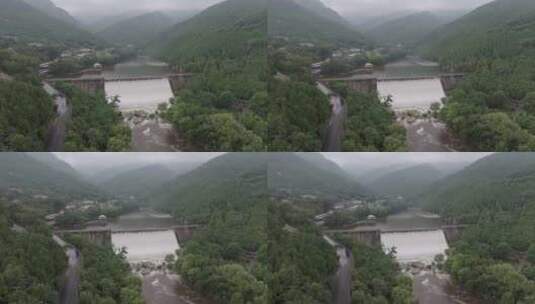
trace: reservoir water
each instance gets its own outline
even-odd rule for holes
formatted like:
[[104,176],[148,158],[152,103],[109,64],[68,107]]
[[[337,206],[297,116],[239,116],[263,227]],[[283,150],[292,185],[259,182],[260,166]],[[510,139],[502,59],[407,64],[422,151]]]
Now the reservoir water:
[[161,76],[169,74],[171,70],[168,64],[145,56],[140,56],[140,57],[124,62],[116,64],[113,68],[104,70],[103,74],[106,79],[115,78],[129,77],[150,76]]

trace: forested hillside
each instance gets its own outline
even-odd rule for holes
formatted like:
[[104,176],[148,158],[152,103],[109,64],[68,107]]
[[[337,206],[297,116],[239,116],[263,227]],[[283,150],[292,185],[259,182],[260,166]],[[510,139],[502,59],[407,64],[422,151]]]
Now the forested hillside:
[[477,218],[480,213],[491,208],[508,209],[520,206],[514,206],[519,203],[525,203],[535,196],[532,185],[535,181],[532,176],[535,172],[535,156],[531,153],[497,153],[480,160],[461,171],[438,182],[431,186],[429,190],[424,193],[420,200],[426,207],[445,215],[460,216],[467,219]]
[[70,196],[79,198],[87,196],[92,197],[96,197],[102,195],[95,187],[86,182],[72,170],[69,166],[50,154],[46,157],[40,155],[21,153],[13,153],[5,152],[0,154],[0,189],[3,191],[12,190],[28,197],[37,194],[46,195],[56,197],[68,197]]
[[394,45],[401,44],[405,46],[412,46],[416,44],[440,26],[447,23],[449,20],[438,16],[431,12],[419,12],[390,21],[368,29],[365,33],[373,38],[374,40],[383,44],[387,44]]
[[439,212],[452,222],[469,223],[460,241],[454,243],[445,266],[455,282],[464,289],[476,295],[486,303],[507,303],[508,301],[529,303],[535,296],[535,225],[533,220],[535,213],[535,160],[534,154],[510,153],[492,155],[479,161],[460,172],[436,184],[421,199],[423,205],[430,210]]
[[293,196],[306,195],[311,195],[323,198],[337,198],[360,197],[368,195],[370,193],[339,167],[319,154],[276,153],[271,156],[268,166],[268,186],[270,191],[276,193],[285,193]]
[[371,189],[375,193],[380,195],[397,196],[402,196],[407,199],[415,198],[430,187],[434,183],[444,177],[443,173],[433,166],[429,164],[424,164],[422,165],[414,166],[391,172],[372,180],[368,180],[365,185]]
[[268,33],[270,37],[276,37],[281,36],[295,41],[319,44],[344,45],[362,45],[366,41],[362,34],[353,29],[344,19],[318,1],[270,0],[268,11]]
[[[60,287],[58,279],[67,266],[67,260],[62,248],[55,243],[52,238],[52,233],[47,225],[42,222],[32,212],[18,206],[6,207],[4,202],[0,202],[0,257],[0,302],[17,304],[30,303],[56,303],[59,293]],[[13,230],[15,224],[19,227]]]
[[116,23],[96,33],[96,35],[110,43],[127,45],[130,44],[141,47],[145,47],[153,38],[166,30],[174,24],[174,19],[160,12],[153,12],[130,18]]
[[185,65],[211,59],[238,59],[243,56],[252,57],[264,52],[261,48],[265,46],[266,14],[266,0],[227,0],[210,7],[192,18],[176,25],[162,34],[153,41],[154,45],[149,49],[153,50],[167,61],[172,63]]
[[153,191],[161,187],[175,178],[180,173],[172,171],[169,167],[161,165],[152,165],[134,169],[117,175],[109,179],[100,180],[99,187],[109,193],[111,193],[125,197],[134,197],[140,199],[152,195]]
[[533,40],[535,29],[535,2],[528,0],[496,0],[477,9],[454,22],[436,30],[422,46],[422,51],[427,57],[438,60],[445,70],[466,72],[470,73],[459,88],[450,93],[449,99],[440,114],[441,119],[446,122],[451,132],[460,139],[463,149],[474,151],[528,151],[535,150],[535,118],[533,114],[535,83],[532,73],[535,63],[535,50]]
[[21,40],[39,42],[53,42],[68,45],[92,45],[98,41],[91,34],[70,23],[65,22],[50,16],[43,12],[33,7],[22,0],[3,0],[0,4],[0,35],[5,35],[14,36]]
[[477,65],[478,60],[513,56],[521,52],[529,52],[533,47],[531,42],[533,30],[532,23],[535,12],[535,2],[528,0],[496,0],[469,13],[450,24],[445,25],[433,32],[423,44],[422,49],[427,56],[441,60],[442,65],[453,68],[466,66],[468,68],[472,65]]
[[76,25],[78,24],[77,20],[73,17],[65,10],[56,6],[51,0],[22,0],[25,2],[35,8],[43,12],[49,16],[69,24]]
[[269,155],[261,153],[229,153],[211,160],[193,171],[179,177],[153,192],[151,201],[156,207],[161,208],[175,215],[178,220],[192,222],[203,222],[207,221],[212,208],[212,204],[227,200],[231,208],[246,205],[248,200],[267,195],[266,184],[266,171]]
[[181,90],[164,115],[198,151],[265,151],[267,136],[267,90],[265,81],[267,68],[266,47],[266,0],[227,0],[211,7],[190,19],[177,25],[159,37],[154,43],[153,51],[165,60],[187,72],[195,73],[186,90]]

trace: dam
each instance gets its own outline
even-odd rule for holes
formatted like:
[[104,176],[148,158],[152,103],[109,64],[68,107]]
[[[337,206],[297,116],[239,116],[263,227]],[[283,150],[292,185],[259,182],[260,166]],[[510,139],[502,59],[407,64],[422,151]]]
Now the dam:
[[394,111],[402,111],[415,110],[424,112],[430,109],[432,104],[437,103],[442,103],[442,100],[447,97],[440,78],[423,78],[421,79],[411,79],[391,80],[387,79],[378,81],[377,86],[379,96],[384,99],[390,96],[392,99],[392,107]]
[[159,104],[168,103],[174,96],[169,80],[166,78],[156,78],[154,79],[148,79],[132,80],[128,79],[124,80],[107,80],[105,83],[105,90],[107,98],[118,96],[120,101],[119,108],[121,112],[142,111],[152,113],[156,111]]
[[173,230],[163,230],[161,231],[156,231],[124,232],[112,233],[111,240],[114,248],[119,249],[123,248],[126,249],[126,256],[129,263],[152,262],[157,264],[162,263],[167,255],[175,254],[180,248],[177,238]]
[[397,261],[403,264],[414,262],[420,262],[428,265],[432,263],[436,255],[444,254],[449,247],[443,230],[432,230],[429,231],[394,232],[390,233],[386,232],[381,234],[381,240],[383,249],[387,252],[395,248]]

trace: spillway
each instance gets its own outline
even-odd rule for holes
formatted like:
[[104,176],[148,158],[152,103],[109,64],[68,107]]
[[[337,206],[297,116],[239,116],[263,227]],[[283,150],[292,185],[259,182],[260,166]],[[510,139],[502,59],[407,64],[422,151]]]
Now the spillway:
[[392,96],[393,101],[392,106],[394,110],[399,111],[415,110],[424,111],[428,111],[433,103],[441,102],[446,96],[440,78],[430,78],[428,79],[406,80],[386,80],[378,82],[378,87],[379,95],[382,97]]
[[173,230],[169,230],[165,231],[143,232],[112,233],[112,243],[115,249],[126,248],[127,252],[127,259],[129,263],[150,262],[158,263],[163,261],[168,254],[173,254],[180,248],[177,239]]
[[122,112],[141,110],[149,112],[154,112],[160,103],[168,103],[170,99],[174,97],[170,83],[167,78],[163,78],[159,79],[139,80],[107,81],[105,83],[105,89],[107,97],[119,96],[120,102],[119,107]]
[[433,230],[431,231],[405,232],[383,233],[381,235],[381,240],[384,250],[388,251],[393,248],[396,248],[397,256],[396,254],[397,259],[400,263],[421,262],[429,264],[433,261],[435,256],[439,254],[445,254],[445,251],[449,248],[443,230]]

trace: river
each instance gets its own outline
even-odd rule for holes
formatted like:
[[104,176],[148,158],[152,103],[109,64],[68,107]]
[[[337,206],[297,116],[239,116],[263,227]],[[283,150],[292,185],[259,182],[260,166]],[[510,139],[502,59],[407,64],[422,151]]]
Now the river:
[[209,304],[207,302],[182,283],[179,276],[162,267],[146,267],[149,263],[153,265],[161,265],[167,255],[174,254],[180,249],[180,245],[172,227],[178,224],[173,217],[167,214],[158,213],[151,210],[144,210],[121,216],[111,224],[112,234],[112,243],[115,248],[125,248],[127,252],[127,259],[137,274],[141,276],[143,281],[143,296],[147,304]]
[[72,112],[70,107],[65,96],[54,88],[49,84],[45,82],[43,84],[43,88],[47,93],[47,94],[53,98],[56,112],[56,118],[54,119],[49,127],[46,143],[47,151],[50,152],[60,152],[64,150],[64,143],[66,134],[67,124],[70,120]]
[[[152,114],[156,111],[159,105],[164,103],[168,104],[174,96],[170,83],[167,77],[172,71],[166,63],[146,57],[140,57],[129,61],[117,64],[113,67],[104,71],[103,75],[106,80],[105,85],[106,95],[110,97],[118,96],[120,101],[119,108],[123,113],[126,122],[132,130],[132,143],[131,148],[132,152],[180,152],[180,139],[175,129],[172,125],[161,118]],[[149,77],[153,79],[135,80],[116,80],[135,77]]]
[[[383,222],[377,225],[382,230],[381,237],[381,241],[384,249],[387,251],[392,248],[396,248],[396,258],[404,270],[413,280],[413,294],[420,304],[471,304],[466,300],[461,300],[455,288],[451,283],[449,275],[431,269],[430,265],[433,261],[435,256],[439,254],[444,254],[449,247],[444,233],[441,228],[442,222],[440,217],[436,215],[423,212],[417,209],[411,209],[406,212],[390,216]],[[426,231],[392,232],[387,231],[402,231],[411,229],[421,229]]]
[[342,144],[344,133],[344,126],[346,114],[346,109],[340,95],[336,94],[323,84],[318,81],[317,87],[320,91],[328,97],[331,107],[331,111],[332,111],[328,126],[327,125],[326,137],[324,140],[324,144],[323,151],[328,152],[338,152],[342,151]]

